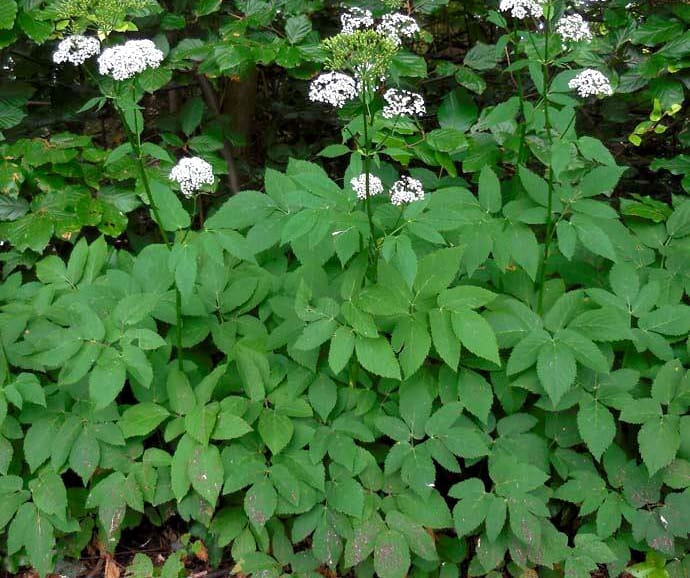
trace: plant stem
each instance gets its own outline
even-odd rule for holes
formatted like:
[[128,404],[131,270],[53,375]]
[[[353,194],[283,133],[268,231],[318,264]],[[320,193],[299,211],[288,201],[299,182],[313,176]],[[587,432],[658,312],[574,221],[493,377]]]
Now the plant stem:
[[363,77],[362,82],[363,84],[362,88],[363,120],[364,154],[363,165],[365,177],[365,207],[367,214],[370,229],[369,252],[370,262],[373,262],[374,254],[374,230],[372,210],[370,200],[370,160],[371,144],[369,138],[369,123],[370,117],[367,99],[367,84]]
[[[537,279],[538,290],[537,305],[537,313],[542,313],[546,266],[550,253],[550,247],[553,239],[555,228],[552,212],[553,208],[554,182],[553,168],[551,160],[551,156],[549,156],[548,169],[548,187],[547,214],[543,256],[539,267]],[[544,116],[546,136],[549,147],[549,155],[552,154],[553,141],[548,94],[550,86],[549,53],[550,29],[550,14],[544,20],[545,34],[544,58],[542,63],[543,85],[542,99],[544,108]]]
[[[162,240],[166,247],[170,250],[172,245],[162,224],[162,220],[156,204],[154,200],[148,176],[146,172],[143,153],[141,147],[141,137],[137,125],[136,114],[134,115],[135,133],[131,132],[127,124],[124,112],[117,103],[115,105],[121,118],[122,123],[136,156],[137,164],[144,189]],[[176,345],[178,366],[181,371],[183,370],[182,342],[182,326],[181,295],[177,286],[175,286],[176,308]]]

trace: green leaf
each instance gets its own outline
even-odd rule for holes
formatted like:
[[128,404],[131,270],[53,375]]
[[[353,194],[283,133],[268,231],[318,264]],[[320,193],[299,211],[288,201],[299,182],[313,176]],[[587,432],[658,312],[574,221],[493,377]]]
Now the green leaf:
[[498,495],[508,497],[521,495],[541,487],[549,477],[547,474],[535,466],[521,462],[515,456],[500,456],[489,461],[489,473],[491,478],[495,484],[495,490]]
[[577,417],[577,424],[579,433],[590,451],[598,462],[601,457],[611,444],[616,434],[616,428],[614,418],[610,411],[602,404],[591,396],[587,396],[581,401]]
[[16,553],[23,545],[28,555],[30,564],[40,575],[45,576],[53,569],[53,560],[55,543],[54,530],[53,526],[46,515],[42,514],[33,503],[25,503],[19,509],[8,530],[8,553]]
[[690,306],[684,305],[665,305],[652,312],[641,316],[638,322],[638,326],[642,329],[649,331],[654,331],[663,335],[679,336],[684,335],[690,332]]
[[669,405],[676,396],[677,392],[681,390],[685,376],[685,372],[683,366],[679,360],[671,360],[662,366],[654,379],[651,392],[652,398],[664,405]]
[[113,402],[124,387],[126,376],[126,367],[121,355],[118,351],[111,347],[107,347],[103,351],[98,359],[89,376],[89,392],[90,398],[94,401],[96,409],[103,409]]
[[99,464],[101,457],[100,447],[91,428],[85,426],[79,434],[72,447],[69,458],[69,464],[72,470],[78,474],[82,479],[84,486],[90,480]]
[[215,506],[223,484],[224,477],[223,464],[217,447],[212,444],[206,447],[198,446],[194,449],[188,464],[188,475],[192,486],[211,506]]
[[455,278],[460,267],[462,257],[464,250],[464,246],[441,249],[433,252],[419,259],[417,273],[414,284],[414,289],[420,297],[430,297],[435,296],[441,291],[450,285]]
[[489,70],[495,68],[497,64],[497,47],[494,45],[488,45],[478,41],[467,53],[464,58],[463,63],[464,65],[477,70]]
[[493,401],[493,390],[490,384],[479,374],[473,371],[463,369],[460,373],[458,381],[458,397],[461,404],[481,421],[486,425]]
[[496,213],[502,208],[502,199],[500,182],[494,171],[489,166],[485,166],[480,172],[479,181],[479,186],[478,195],[481,206],[489,213]]
[[597,345],[592,341],[581,334],[570,329],[560,329],[555,336],[555,340],[567,346],[573,354],[578,362],[587,367],[600,373],[608,373],[609,369],[609,363]]
[[280,453],[287,445],[291,440],[294,430],[294,425],[291,419],[286,416],[281,415],[270,409],[264,409],[259,418],[258,427],[258,431],[262,439],[266,444],[274,455]]
[[459,426],[448,429],[445,435],[440,437],[444,444],[454,455],[468,459],[473,459],[488,455],[490,451],[483,436],[477,430],[473,428]]
[[357,518],[361,518],[364,506],[364,492],[362,487],[358,482],[351,478],[344,478],[330,482],[327,482],[326,487],[327,500],[328,506],[348,515]]
[[306,37],[312,31],[312,25],[309,19],[304,15],[289,17],[285,26],[285,32],[287,39],[290,44],[296,44]]
[[438,304],[441,309],[448,309],[454,311],[458,311],[464,309],[476,309],[484,306],[494,301],[497,296],[496,294],[486,289],[480,287],[468,285],[462,285],[445,290],[440,293],[437,300]]
[[354,351],[355,343],[355,337],[353,332],[349,327],[341,326],[334,333],[330,343],[329,354],[328,358],[329,366],[336,375],[340,373],[345,367],[349,361]]
[[578,238],[584,247],[593,253],[606,258],[614,262],[618,260],[613,244],[606,232],[591,219],[581,214],[574,215],[570,221],[575,228]]
[[17,4],[15,0],[4,0],[0,5],[0,30],[7,30],[13,28],[14,22],[17,12]]
[[383,337],[373,338],[367,338],[357,335],[355,339],[355,348],[358,360],[366,370],[382,377],[386,377],[400,380],[401,378],[398,362],[388,340]]
[[65,519],[67,504],[67,496],[66,489],[61,477],[51,469],[44,469],[38,477],[29,483],[33,501],[37,508],[46,514],[54,515],[61,519]]
[[441,127],[455,129],[462,132],[466,131],[474,123],[478,116],[478,110],[476,105],[468,93],[463,89],[455,89],[444,98],[438,110],[438,120]]
[[325,375],[321,375],[309,386],[308,397],[310,404],[316,411],[323,421],[327,420],[337,401],[338,395],[337,387],[335,383]]
[[464,347],[476,355],[499,365],[501,365],[496,337],[489,323],[480,315],[474,311],[467,309],[465,310],[453,311],[451,315],[452,323],[455,333]]
[[638,440],[641,456],[649,472],[650,476],[654,475],[657,471],[671,463],[675,457],[680,445],[679,421],[677,416],[663,416],[659,418],[653,419],[643,424],[638,434]]
[[487,536],[491,542],[495,542],[504,527],[507,515],[507,505],[506,500],[492,495],[487,495],[489,502],[489,506],[486,513],[485,526]]
[[476,529],[485,519],[488,512],[489,502],[488,495],[482,494],[475,497],[461,500],[456,504],[453,510],[453,515],[456,532],[461,537],[472,534]]
[[543,345],[539,352],[537,363],[537,372],[541,383],[555,407],[560,400],[568,391],[575,381],[576,373],[576,361],[570,349],[561,343],[551,342]]
[[332,338],[339,324],[333,319],[321,319],[307,325],[301,334],[294,343],[294,348],[307,351],[316,348]]
[[396,530],[389,530],[380,534],[376,541],[374,552],[374,568],[377,575],[381,578],[405,578],[411,563],[409,548],[404,536]]
[[179,114],[179,118],[184,135],[190,136],[199,126],[202,120],[205,106],[203,100],[198,97],[193,97],[186,102]]
[[461,343],[453,331],[450,312],[438,309],[429,310],[429,323],[434,346],[441,358],[453,371],[457,370],[460,358],[461,350]]
[[612,307],[606,307],[594,310],[586,311],[574,318],[567,327],[573,329],[595,341],[614,341],[630,339],[631,335],[630,328],[630,316],[623,311]]
[[530,170],[523,166],[519,166],[518,173],[522,184],[530,198],[543,207],[547,207],[548,205],[549,190],[547,181]]
[[253,431],[252,427],[242,418],[233,414],[227,410],[222,410],[219,414],[211,438],[218,440],[227,440],[239,438]]
[[251,523],[257,528],[263,528],[268,521],[272,518],[277,506],[278,500],[277,493],[270,481],[264,479],[254,484],[247,492],[244,499],[244,509]]
[[[153,201],[158,210],[164,231],[173,231],[188,228],[191,222],[189,214],[184,208],[179,198],[173,191],[169,184],[155,179],[150,172],[148,176]],[[150,216],[155,220],[155,214]]]
[[217,403],[212,404],[193,407],[185,416],[184,423],[187,434],[204,446],[208,444],[211,434],[214,429],[219,408]]
[[125,410],[119,424],[125,438],[140,436],[146,436],[158,427],[170,414],[166,408],[151,402],[144,402],[131,407]]
[[521,372],[533,366],[537,361],[540,351],[544,345],[550,342],[551,336],[542,329],[535,329],[521,340],[514,348],[509,358],[506,371],[508,375],[513,375]]

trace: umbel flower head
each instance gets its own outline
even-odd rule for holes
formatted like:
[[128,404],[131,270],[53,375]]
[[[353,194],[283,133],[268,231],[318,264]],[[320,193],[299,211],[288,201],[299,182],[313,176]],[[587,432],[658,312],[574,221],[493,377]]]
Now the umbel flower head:
[[366,179],[367,177],[366,173],[363,173],[358,176],[351,179],[350,183],[352,188],[355,192],[358,199],[365,200],[369,197],[381,194],[383,191],[383,185],[381,179],[375,175],[369,174],[369,190],[367,195]]
[[98,60],[100,74],[109,76],[119,81],[131,78],[149,68],[158,68],[164,59],[164,55],[151,40],[146,39],[142,40],[131,40],[122,45],[105,49]]
[[384,94],[384,99],[386,103],[381,114],[387,119],[402,116],[420,116],[426,113],[425,103],[422,96],[416,93],[410,91],[397,89],[388,89]]
[[613,90],[609,80],[603,73],[595,69],[585,69],[578,74],[572,79],[568,83],[569,88],[576,90],[581,97],[585,98],[591,96],[609,96],[613,94]]
[[212,166],[206,161],[198,157],[187,157],[180,160],[172,169],[169,175],[169,179],[179,184],[182,194],[187,197],[191,197],[202,188],[205,184],[212,185],[214,182],[214,176]]
[[408,176],[403,176],[400,180],[396,181],[390,189],[391,201],[392,204],[398,206],[403,204],[407,204],[424,199],[424,192],[422,183],[418,180]]
[[57,64],[68,62],[74,65],[80,65],[93,56],[100,52],[100,43],[97,38],[80,35],[72,35],[62,40],[58,45],[57,49],[53,54],[53,61]]
[[402,13],[394,13],[392,14],[385,14],[376,28],[376,31],[383,36],[387,37],[397,45],[400,45],[404,39],[413,38],[415,34],[419,33],[420,28],[415,19]]
[[584,21],[580,14],[573,14],[561,17],[557,23],[555,29],[564,41],[573,41],[571,42],[589,41],[592,39],[592,35],[589,24],[588,22]]
[[320,75],[311,82],[309,93],[309,99],[313,102],[318,102],[328,104],[336,108],[342,108],[346,102],[357,97],[359,93],[358,87],[355,79],[346,74],[335,72],[328,72]]
[[536,0],[501,0],[499,7],[500,11],[505,12],[510,12],[511,16],[517,19],[523,19],[531,16],[537,18],[541,18],[543,15],[543,8],[541,3]]
[[346,34],[351,34],[360,29],[372,28],[374,21],[371,11],[357,7],[352,7],[346,12],[342,14],[340,18],[342,27],[341,33]]

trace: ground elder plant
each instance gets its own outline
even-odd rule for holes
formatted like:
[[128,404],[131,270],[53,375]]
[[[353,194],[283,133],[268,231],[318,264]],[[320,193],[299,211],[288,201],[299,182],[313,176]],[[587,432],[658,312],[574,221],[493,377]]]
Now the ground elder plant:
[[123,132],[125,140],[107,153],[89,152],[90,139],[54,135],[41,150],[77,150],[51,161],[67,182],[79,173],[70,163],[82,155],[97,167],[95,178],[114,167],[154,230],[148,242],[112,243],[105,218],[73,229],[69,253],[46,250],[54,233],[65,240],[57,223],[37,243],[27,218],[47,219],[43,203],[18,202],[25,172],[28,186],[44,186],[38,145],[29,139],[2,146],[12,154],[5,182],[23,215],[0,228],[15,256],[0,285],[0,523],[4,564],[11,573],[28,566],[45,576],[63,560],[98,547],[107,560],[125,534],[144,528],[185,527],[182,546],[160,570],[141,552],[132,561],[131,575],[184,576],[188,550],[244,575],[347,575],[388,578],[490,576],[589,578],[593,573],[686,576],[690,518],[689,201],[675,197],[657,221],[622,214],[613,193],[626,170],[601,140],[581,130],[581,119],[616,95],[621,80],[614,63],[594,57],[600,29],[562,2],[505,1],[488,13],[497,43],[473,46],[457,79],[479,88],[483,69],[499,74],[507,96],[480,109],[464,87],[454,85],[438,104],[427,99],[428,84],[415,84],[423,59],[412,51],[425,23],[409,6],[378,5],[342,13],[341,31],[322,42],[324,71],[301,81],[308,102],[338,127],[337,138],[318,154],[330,164],[292,158],[284,169],[265,168],[262,188],[223,197],[202,216],[203,198],[221,190],[222,163],[213,150],[195,154],[147,126],[146,96],[165,84],[172,58],[166,46],[141,37],[105,35],[99,46],[88,33],[57,41],[52,59],[58,66],[77,66],[99,91],[82,109],[107,108]]

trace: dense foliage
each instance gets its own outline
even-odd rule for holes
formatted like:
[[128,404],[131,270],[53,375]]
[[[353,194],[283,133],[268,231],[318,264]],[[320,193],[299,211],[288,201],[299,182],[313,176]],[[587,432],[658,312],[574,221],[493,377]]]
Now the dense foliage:
[[362,576],[562,576],[587,578],[595,571],[653,577],[690,575],[690,206],[690,132],[682,111],[690,81],[690,5],[680,2],[390,0],[335,5],[323,0],[0,0],[0,264],[0,549],[8,572],[31,566],[42,575],[91,546],[107,558],[127,532],[154,532],[157,527],[183,528],[185,542],[161,569],[139,554],[129,569],[131,576],[184,576],[188,551],[247,575]]

